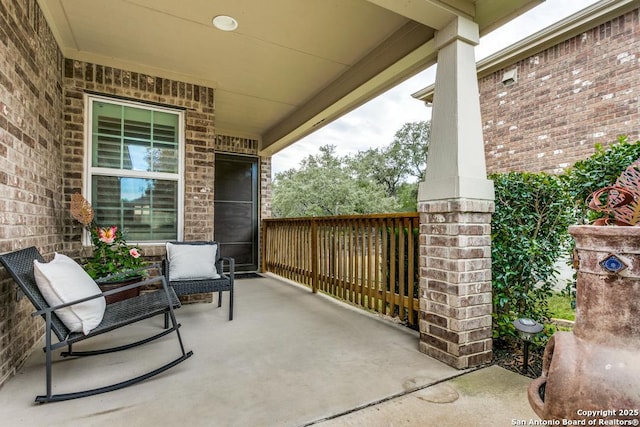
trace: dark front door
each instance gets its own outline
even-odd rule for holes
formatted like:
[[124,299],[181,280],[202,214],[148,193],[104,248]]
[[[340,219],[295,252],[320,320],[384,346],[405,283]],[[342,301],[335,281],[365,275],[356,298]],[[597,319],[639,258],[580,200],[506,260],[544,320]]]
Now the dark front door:
[[236,271],[258,271],[258,162],[256,157],[215,154],[214,211],[214,239],[219,242],[222,256],[229,256],[235,258]]

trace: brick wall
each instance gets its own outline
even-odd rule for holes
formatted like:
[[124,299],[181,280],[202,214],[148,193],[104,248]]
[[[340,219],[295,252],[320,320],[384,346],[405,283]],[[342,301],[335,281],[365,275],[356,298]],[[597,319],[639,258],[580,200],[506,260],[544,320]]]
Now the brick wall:
[[[181,108],[185,113],[185,159],[184,240],[213,239],[213,193],[215,136],[214,89],[206,87],[70,59],[66,59],[64,69],[64,161],[65,165],[64,186],[67,203],[72,192],[82,192],[83,184],[85,132],[84,126],[85,108],[84,93],[88,92]],[[80,248],[80,229],[68,215],[65,232],[66,252],[75,254]],[[145,247],[145,256],[163,253],[163,245],[154,248]]]
[[[185,153],[184,240],[211,240],[214,236],[214,175],[215,152],[257,156],[259,140],[215,133],[214,89],[201,86],[70,59],[66,59],[64,70],[64,93],[65,105],[64,124],[65,146],[65,195],[68,203],[73,192],[82,191],[83,177],[85,104],[83,95],[87,92],[108,96],[114,96],[142,102],[150,102],[185,109]],[[68,216],[65,231],[65,252],[77,256],[81,248],[81,228]],[[164,244],[151,246],[145,245],[143,249],[145,257],[155,261],[161,259],[165,252]],[[261,182],[265,180],[265,174],[270,174],[270,158],[261,159],[260,166]],[[182,298],[184,302],[211,301],[211,295],[194,295]]]
[[[62,224],[65,213],[63,193],[62,94],[62,55],[35,0],[1,0],[0,5],[0,253],[34,245],[47,257],[63,248]],[[0,267],[0,384],[15,373],[42,335],[44,328],[43,322],[30,316],[33,308],[25,297],[16,303],[15,285],[4,270]]]
[[[213,239],[213,197],[215,152],[257,156],[259,140],[215,133],[214,90],[206,87],[70,59],[66,59],[64,69],[64,108],[65,174],[64,185],[67,204],[73,191],[82,191],[84,165],[84,123],[85,111],[84,92],[112,96],[143,102],[150,102],[185,109],[185,153],[184,240],[204,240]],[[80,249],[81,228],[68,216],[65,231],[65,250],[71,254],[77,254]],[[164,253],[164,244],[153,247],[144,246],[145,257],[160,258]],[[270,157],[260,161],[261,182],[265,181],[270,173]]]
[[[48,260],[56,250],[76,257],[81,249],[81,230],[69,216],[69,196],[76,191],[82,191],[84,166],[84,93],[88,92],[181,108],[185,110],[185,213],[184,240],[212,239],[213,235],[213,190],[215,151],[258,156],[258,140],[215,136],[214,90],[210,88],[115,68],[64,58],[35,0],[0,0],[0,253],[35,245]],[[0,267],[0,385],[17,371],[43,334],[43,321],[31,317],[32,306],[24,297],[17,303],[15,285],[4,270]],[[261,214],[269,216],[270,158],[260,158]],[[145,246],[145,256],[158,260],[164,253],[164,245]]]
[[272,214],[272,202],[273,198],[271,176],[271,157],[264,157],[260,159],[260,168],[261,172],[260,177],[260,200],[261,218],[265,219],[267,218],[271,218]]
[[[634,141],[640,137],[640,9],[636,9],[568,40],[498,71],[479,80],[487,168],[489,172],[526,171],[542,171],[556,173],[593,153],[596,142],[613,143],[618,135],[626,134]],[[510,86],[502,85],[503,72],[517,68],[518,82]]]
[[419,323],[420,337],[419,347],[421,351],[455,368],[464,369],[491,363],[492,352],[491,239],[491,215],[494,210],[493,202],[477,200],[457,199],[456,200],[419,202],[420,222],[420,315]]

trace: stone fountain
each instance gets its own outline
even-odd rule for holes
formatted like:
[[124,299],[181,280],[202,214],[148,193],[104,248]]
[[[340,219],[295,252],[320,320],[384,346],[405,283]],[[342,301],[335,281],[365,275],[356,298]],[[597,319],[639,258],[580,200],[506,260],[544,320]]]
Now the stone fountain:
[[[550,339],[545,350],[541,377],[533,381],[528,390],[529,401],[536,414],[546,420],[585,420],[583,425],[638,425],[640,406],[640,227],[626,227],[585,225],[569,227],[569,231],[576,241],[577,293],[575,326],[572,332],[558,332]],[[631,424],[607,424],[608,420],[613,423],[623,421]]]

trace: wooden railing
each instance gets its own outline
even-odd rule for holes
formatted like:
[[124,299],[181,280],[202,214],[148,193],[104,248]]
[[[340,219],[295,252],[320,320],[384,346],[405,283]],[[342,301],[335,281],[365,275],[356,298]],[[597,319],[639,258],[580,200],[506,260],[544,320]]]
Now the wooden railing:
[[277,219],[263,219],[262,242],[262,271],[274,273],[310,287],[315,293],[319,290],[355,305],[397,318],[411,326],[417,325],[419,308],[418,295],[419,282],[418,263],[418,244],[419,218],[417,213]]

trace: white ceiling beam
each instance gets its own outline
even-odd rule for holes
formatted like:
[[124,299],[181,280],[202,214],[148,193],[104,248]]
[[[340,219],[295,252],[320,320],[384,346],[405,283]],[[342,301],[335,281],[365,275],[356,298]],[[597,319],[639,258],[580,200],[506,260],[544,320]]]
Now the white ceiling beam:
[[546,0],[508,0],[508,9],[503,1],[489,0],[477,0],[476,5],[476,12],[475,21],[479,24],[480,36],[484,35],[503,25],[516,17],[521,15],[536,6],[544,2]]
[[462,16],[468,19],[474,20],[475,14],[475,7],[474,2],[467,0],[408,0],[404,1],[392,0],[367,0],[370,2],[400,15],[435,29],[439,30],[445,27],[451,20],[457,16]]
[[435,63],[436,53],[433,42],[434,30],[414,22],[409,22],[350,69],[285,118],[262,135],[261,155],[272,155],[305,136],[328,124],[337,118],[354,109],[406,79]]

